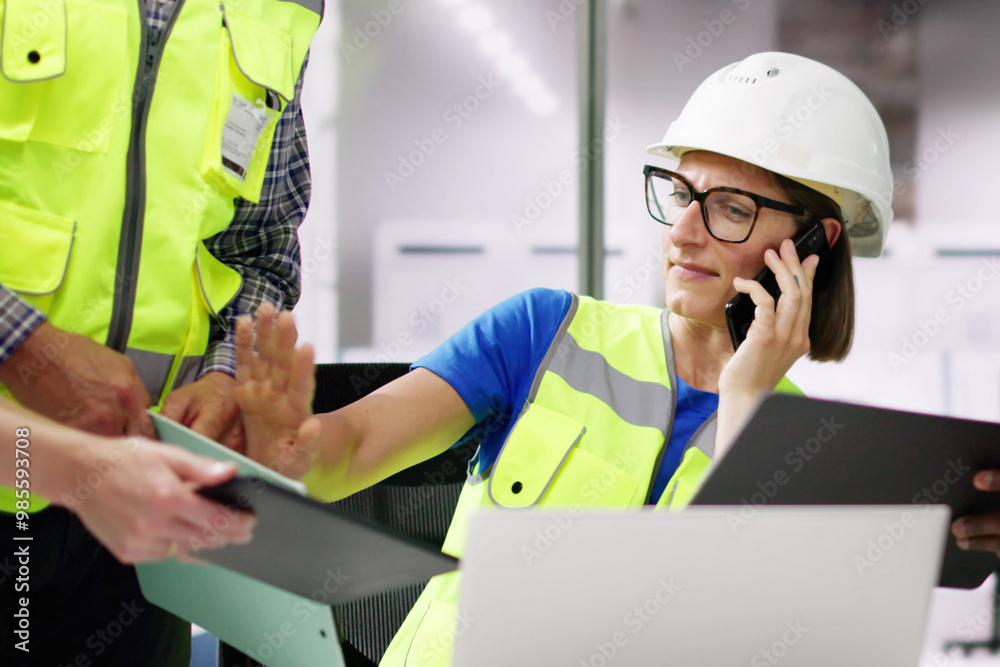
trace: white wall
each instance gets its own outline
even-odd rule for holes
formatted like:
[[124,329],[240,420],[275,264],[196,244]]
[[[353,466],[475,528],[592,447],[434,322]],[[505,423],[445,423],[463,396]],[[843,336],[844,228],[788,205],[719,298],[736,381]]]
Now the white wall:
[[312,196],[309,210],[299,232],[303,270],[301,298],[294,312],[301,340],[315,346],[317,362],[330,362],[337,358],[339,345],[337,265],[339,252],[339,234],[336,213],[338,191],[336,187],[337,153],[338,147],[336,117],[339,101],[339,85],[340,73],[336,50],[340,29],[340,10],[338,1],[328,1],[326,6],[324,18],[313,41],[302,94],[302,108],[309,144],[312,181]]

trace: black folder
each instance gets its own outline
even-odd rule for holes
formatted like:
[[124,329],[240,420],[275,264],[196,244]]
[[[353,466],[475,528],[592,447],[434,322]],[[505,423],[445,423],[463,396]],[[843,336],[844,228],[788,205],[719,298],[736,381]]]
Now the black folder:
[[[1000,424],[914,413],[775,393],[763,401],[737,437],[727,455],[718,463],[693,500],[694,505],[736,505],[735,520],[751,520],[756,505],[911,505],[915,521],[919,519],[921,509],[930,504],[948,504],[955,519],[969,514],[1000,513],[1000,494],[975,490],[971,479],[981,469],[1000,469]],[[977,588],[1000,564],[995,553],[960,550],[954,538],[949,537],[939,585],[960,588]]]
[[257,523],[252,541],[244,545],[228,545],[219,549],[201,549],[194,554],[199,558],[236,571],[285,590],[312,599],[322,598],[325,603],[343,603],[412,584],[424,582],[433,576],[457,569],[458,560],[435,548],[376,524],[280,487],[254,476],[241,476],[217,486],[200,489],[199,494],[231,507],[256,513]]

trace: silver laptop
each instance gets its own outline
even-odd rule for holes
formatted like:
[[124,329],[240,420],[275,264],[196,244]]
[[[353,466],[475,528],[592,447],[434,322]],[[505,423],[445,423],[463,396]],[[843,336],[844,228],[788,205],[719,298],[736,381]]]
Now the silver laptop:
[[455,666],[565,665],[575,667],[670,665],[831,666],[856,665],[915,667],[919,660],[931,589],[938,580],[951,514],[946,506],[890,506],[745,508],[697,507],[675,514],[647,512],[484,512],[472,518],[465,556],[458,628],[455,639]]

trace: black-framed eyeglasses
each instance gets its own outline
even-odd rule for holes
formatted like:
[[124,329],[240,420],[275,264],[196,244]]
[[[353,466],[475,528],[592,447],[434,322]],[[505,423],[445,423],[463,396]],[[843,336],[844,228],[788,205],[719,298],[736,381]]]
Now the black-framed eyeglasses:
[[707,229],[713,237],[723,242],[736,243],[746,242],[752,232],[762,208],[768,208],[796,215],[810,215],[804,207],[789,204],[731,187],[716,187],[700,192],[683,176],[675,172],[646,164],[644,170],[646,199],[648,212],[657,221],[666,225],[674,225],[691,203],[697,201],[701,206],[702,218]]

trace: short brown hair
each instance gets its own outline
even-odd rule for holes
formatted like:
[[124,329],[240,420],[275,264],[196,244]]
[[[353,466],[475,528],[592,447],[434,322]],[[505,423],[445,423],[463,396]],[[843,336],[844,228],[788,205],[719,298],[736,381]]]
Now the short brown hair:
[[[809,333],[810,345],[809,358],[815,361],[841,361],[846,357],[852,345],[855,321],[855,303],[853,269],[848,235],[843,226],[843,217],[839,206],[833,200],[817,191],[782,175],[771,172],[778,187],[785,192],[794,204],[801,206],[818,218],[836,218],[841,224],[842,230],[829,255],[828,277],[824,284],[814,287],[812,311]],[[809,220],[803,219],[803,224]]]

